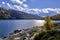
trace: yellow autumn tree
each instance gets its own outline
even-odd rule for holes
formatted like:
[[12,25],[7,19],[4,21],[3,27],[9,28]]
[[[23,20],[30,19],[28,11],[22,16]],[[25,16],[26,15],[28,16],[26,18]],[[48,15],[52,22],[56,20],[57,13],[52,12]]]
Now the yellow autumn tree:
[[45,31],[55,30],[54,29],[54,25],[52,21],[49,16],[46,16],[45,18],[45,22],[44,27]]

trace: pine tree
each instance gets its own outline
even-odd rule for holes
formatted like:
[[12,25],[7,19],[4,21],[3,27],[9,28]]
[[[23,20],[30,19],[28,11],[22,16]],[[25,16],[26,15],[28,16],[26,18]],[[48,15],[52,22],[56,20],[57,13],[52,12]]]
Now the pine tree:
[[45,18],[45,22],[44,27],[45,31],[55,30],[54,29],[54,25],[49,16],[48,16],[46,17]]

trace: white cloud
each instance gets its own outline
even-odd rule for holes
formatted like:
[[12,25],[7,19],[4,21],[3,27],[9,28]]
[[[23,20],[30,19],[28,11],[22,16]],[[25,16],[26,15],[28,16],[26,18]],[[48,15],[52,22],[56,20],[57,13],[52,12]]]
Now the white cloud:
[[4,0],[2,3],[3,4],[5,4]]
[[37,9],[29,9],[28,13],[38,14],[42,11],[41,10],[36,8]]
[[10,9],[11,7],[11,6],[8,2],[7,5]]
[[45,13],[49,13],[50,12],[46,9],[41,9],[41,12]]
[[60,14],[60,8],[48,8],[40,9],[34,8],[36,9],[28,9],[28,13],[36,14],[45,13],[53,12],[59,14]]
[[27,8],[29,6],[27,4],[23,4],[23,7]]
[[22,11],[26,9],[27,7],[28,9],[28,5],[23,2],[26,2],[28,0],[10,0],[14,3],[15,3],[20,5],[14,5],[14,8],[20,11]]
[[24,4],[22,3],[27,1],[26,0],[10,0],[14,3],[20,4]]
[[46,8],[45,11],[47,10],[48,12],[52,11],[53,12],[60,13],[60,8]]
[[29,9],[29,10],[40,11],[42,10],[36,8],[34,9]]
[[26,9],[18,5],[14,5],[14,7],[16,10],[23,11]]

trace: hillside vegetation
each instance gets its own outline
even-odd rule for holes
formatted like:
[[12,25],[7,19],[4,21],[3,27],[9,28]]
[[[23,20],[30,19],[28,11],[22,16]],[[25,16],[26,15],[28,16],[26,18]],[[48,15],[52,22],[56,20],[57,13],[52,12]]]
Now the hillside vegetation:
[[56,20],[60,20],[60,14],[59,14],[52,16],[51,19]]

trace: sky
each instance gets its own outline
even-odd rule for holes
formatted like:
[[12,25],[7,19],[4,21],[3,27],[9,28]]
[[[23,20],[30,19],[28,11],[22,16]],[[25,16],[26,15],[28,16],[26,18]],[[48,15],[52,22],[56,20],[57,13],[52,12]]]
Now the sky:
[[48,13],[53,12],[59,14],[60,14],[60,7],[59,3],[60,5],[60,0],[0,0],[0,7],[4,7],[4,8],[17,10],[22,11],[33,14],[38,14],[39,15],[41,13]]

